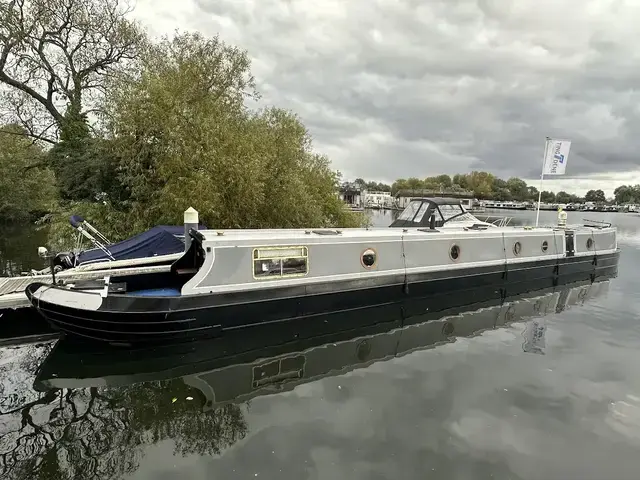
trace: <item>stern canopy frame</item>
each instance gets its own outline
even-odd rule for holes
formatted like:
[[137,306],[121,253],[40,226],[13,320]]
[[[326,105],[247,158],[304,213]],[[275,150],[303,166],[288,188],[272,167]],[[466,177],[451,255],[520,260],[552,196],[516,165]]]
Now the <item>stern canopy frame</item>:
[[419,198],[411,198],[409,203],[395,221],[390,224],[389,228],[435,228],[453,224],[459,222],[472,222],[483,223],[465,209],[459,199],[449,198]]

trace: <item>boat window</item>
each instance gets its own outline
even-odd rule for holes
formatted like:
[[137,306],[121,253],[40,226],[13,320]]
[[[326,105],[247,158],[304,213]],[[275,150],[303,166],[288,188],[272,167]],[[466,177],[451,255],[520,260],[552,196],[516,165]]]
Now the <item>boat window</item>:
[[420,207],[414,219],[413,218],[414,223],[420,223],[429,207],[429,205],[427,202],[423,202]]
[[397,220],[412,221],[416,214],[420,208],[423,202],[419,201],[411,201],[404,210],[398,217]]
[[438,206],[445,222],[462,222],[477,221],[477,219],[470,213],[464,210],[462,206],[455,204],[446,204]]
[[460,205],[445,204],[438,206],[445,220],[447,220],[454,216],[461,214],[463,211]]
[[255,248],[253,251],[253,276],[257,279],[270,279],[285,278],[295,276],[302,276],[308,274],[308,251],[307,247],[269,247]]
[[432,215],[436,218],[435,219],[436,226],[442,226],[444,222],[444,219],[442,215],[439,210],[435,209],[432,211]]
[[478,221],[476,220],[478,219],[471,214],[466,212],[463,214],[448,218],[448,223],[453,222],[461,222],[474,221]]

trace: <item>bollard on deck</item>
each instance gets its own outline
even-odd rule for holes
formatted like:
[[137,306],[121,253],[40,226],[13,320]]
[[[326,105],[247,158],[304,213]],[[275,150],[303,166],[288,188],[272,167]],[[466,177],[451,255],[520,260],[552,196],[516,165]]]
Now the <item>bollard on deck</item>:
[[185,246],[185,252],[190,248],[192,239],[189,234],[190,229],[198,230],[199,220],[199,215],[197,211],[193,207],[189,207],[184,213],[184,224]]

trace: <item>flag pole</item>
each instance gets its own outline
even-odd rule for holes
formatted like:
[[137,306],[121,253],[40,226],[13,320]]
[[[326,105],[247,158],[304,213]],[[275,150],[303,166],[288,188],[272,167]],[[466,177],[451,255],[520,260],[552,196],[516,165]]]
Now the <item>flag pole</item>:
[[538,227],[541,202],[542,186],[543,185],[544,173],[546,162],[550,137],[546,137],[544,153],[543,158],[541,176],[540,180],[539,193],[537,207],[536,218],[536,222],[535,226]]

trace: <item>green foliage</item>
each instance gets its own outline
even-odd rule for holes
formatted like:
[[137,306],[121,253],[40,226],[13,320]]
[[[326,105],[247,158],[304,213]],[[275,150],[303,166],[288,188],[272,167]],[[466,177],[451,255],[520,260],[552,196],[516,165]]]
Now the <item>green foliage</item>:
[[197,209],[203,222],[214,228],[278,228],[312,226],[356,226],[362,219],[345,210],[336,195],[338,175],[330,169],[328,158],[312,153],[310,135],[297,116],[273,107],[254,113],[245,108],[244,101],[257,96],[247,54],[215,38],[207,39],[198,34],[181,34],[149,47],[143,59],[143,69],[136,78],[114,84],[105,104],[109,115],[108,130],[113,139],[114,150],[121,160],[120,180],[130,195],[132,217],[136,229],[146,228],[158,223],[181,223],[183,211],[190,206]]
[[572,203],[574,200],[574,196],[566,192],[562,191],[559,191],[555,196],[555,201],[558,203],[563,204]]
[[640,185],[622,185],[617,188],[614,191],[615,200],[617,204],[640,204]]
[[446,191],[473,191],[477,198],[492,198],[496,191],[494,185],[496,178],[491,173],[475,171],[465,175],[457,174],[452,178],[448,175],[441,175],[427,178],[423,180],[414,177],[407,179],[399,179],[394,182],[390,191],[395,195],[399,190],[423,190]]
[[529,193],[526,182],[516,177],[513,177],[506,181],[506,186],[513,200],[521,201],[530,200]]
[[540,196],[541,201],[545,203],[552,203],[556,201],[556,194],[552,192],[548,191],[542,191],[541,195]]
[[120,160],[115,154],[111,140],[88,137],[72,137],[68,140],[59,141],[46,155],[46,162],[55,171],[61,199],[65,201],[94,201],[105,193],[112,202],[120,202],[128,199],[128,192],[118,179],[120,167]]
[[453,176],[452,180],[454,185],[459,185],[461,188],[466,189],[468,188],[467,181],[467,176],[463,174],[457,174]]
[[[69,220],[72,215],[79,214],[87,220],[111,241],[116,242],[141,232],[145,228],[135,227],[137,222],[133,222],[128,211],[115,208],[108,202],[61,202],[53,213],[50,223],[49,236],[49,247],[57,251],[67,250],[74,247],[76,232],[70,225]],[[90,244],[86,240],[85,247]]]
[[598,203],[604,203],[606,202],[606,198],[604,192],[600,189],[596,190],[590,190],[586,193],[585,197],[585,201],[588,201]]
[[445,175],[441,175],[434,177],[430,177],[433,179],[433,183],[443,186],[444,188],[448,188],[452,187],[453,183],[451,178],[449,175],[443,174]]
[[363,190],[372,191],[387,192],[391,192],[391,186],[387,184],[383,183],[379,183],[374,181],[367,182],[361,178],[358,178],[353,182],[357,185]]
[[104,91],[109,78],[125,73],[146,41],[146,35],[142,29],[128,18],[129,7],[119,0],[30,0],[0,3],[0,84],[1,109],[3,116],[19,121],[25,128],[23,134],[52,144],[53,148],[44,160],[54,170],[62,198],[72,200],[90,200],[104,188],[104,176],[113,176],[112,164],[103,158],[99,139],[92,139],[87,117]]
[[43,151],[24,136],[21,127],[14,125],[8,125],[0,128],[0,219],[7,221],[26,221],[33,215],[41,214],[48,211],[56,198],[56,190],[53,172],[47,168],[29,168],[33,165],[40,163],[43,157]]

